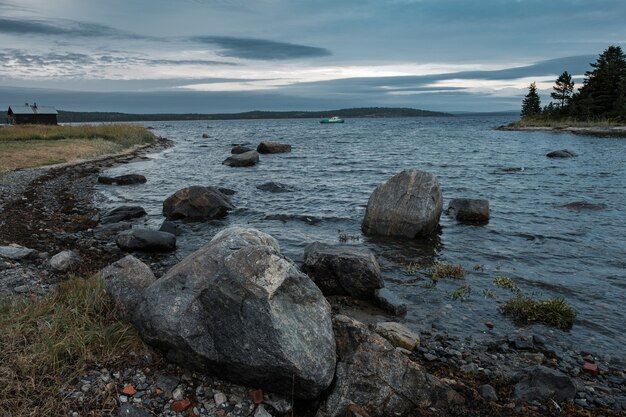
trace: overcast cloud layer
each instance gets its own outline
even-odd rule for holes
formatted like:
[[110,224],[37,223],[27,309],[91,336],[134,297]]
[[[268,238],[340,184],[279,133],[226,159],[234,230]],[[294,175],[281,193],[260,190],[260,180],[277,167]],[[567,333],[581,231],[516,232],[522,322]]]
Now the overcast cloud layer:
[[161,0],[54,0],[0,0],[0,107],[32,100],[67,110],[146,112],[230,112],[254,110],[309,110],[367,106],[398,106],[449,111],[492,111],[517,110],[529,83],[536,80],[546,104],[554,78],[567,69],[579,84],[589,65],[608,45],[626,45],[626,2],[619,0],[477,0],[473,2],[458,0],[317,0],[181,0],[176,2]]

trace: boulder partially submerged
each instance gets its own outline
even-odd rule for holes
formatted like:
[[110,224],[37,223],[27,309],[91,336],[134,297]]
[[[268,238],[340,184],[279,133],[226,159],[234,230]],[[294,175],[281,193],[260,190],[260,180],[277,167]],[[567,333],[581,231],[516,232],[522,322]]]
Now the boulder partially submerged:
[[369,300],[374,299],[375,290],[385,287],[378,262],[371,251],[348,246],[336,245],[329,245],[318,242],[314,242],[305,247],[303,269],[321,290],[326,295],[349,295],[356,298]]
[[147,214],[144,208],[137,206],[120,206],[106,213],[100,220],[102,224],[116,223],[133,219],[141,217]]
[[562,150],[552,151],[545,155],[549,158],[569,158],[577,156],[573,151],[565,150],[566,149]]
[[169,359],[187,368],[206,371],[235,382],[301,398],[315,398],[331,384],[335,368],[335,341],[331,325],[330,306],[318,288],[294,263],[280,254],[278,244],[274,238],[257,230],[235,227],[224,230],[213,238],[210,243],[184,259],[143,292],[143,300],[133,318],[142,338],[148,343],[163,350]]
[[262,141],[257,147],[257,151],[261,154],[286,153],[291,152],[292,148],[290,144],[285,144],[269,141]]
[[430,173],[418,170],[405,170],[378,186],[369,198],[364,219],[362,223],[362,230],[367,235],[375,235],[414,238],[430,237],[438,231],[440,218],[443,206],[442,194],[437,177]]
[[255,150],[250,151],[238,154],[233,154],[229,157],[224,160],[222,164],[232,167],[248,167],[256,165],[259,161],[259,153]]
[[485,224],[489,222],[490,216],[489,200],[483,199],[455,198],[450,201],[447,211],[447,214],[459,221],[464,223],[475,224]]
[[230,210],[234,209],[228,196],[223,193],[216,187],[192,186],[178,191],[166,199],[163,204],[163,214],[169,219],[192,219],[221,218],[226,216]]

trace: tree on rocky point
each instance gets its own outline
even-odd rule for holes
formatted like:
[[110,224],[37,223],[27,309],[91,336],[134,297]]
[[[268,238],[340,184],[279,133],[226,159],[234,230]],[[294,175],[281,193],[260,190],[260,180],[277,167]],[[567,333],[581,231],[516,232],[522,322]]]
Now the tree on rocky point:
[[530,84],[528,93],[525,97],[522,104],[521,116],[522,118],[535,116],[541,114],[541,105],[540,98],[537,92],[536,83],[534,82]]
[[566,70],[555,80],[555,85],[551,94],[551,98],[557,101],[557,105],[562,109],[569,106],[572,96],[574,87],[574,83],[570,74]]

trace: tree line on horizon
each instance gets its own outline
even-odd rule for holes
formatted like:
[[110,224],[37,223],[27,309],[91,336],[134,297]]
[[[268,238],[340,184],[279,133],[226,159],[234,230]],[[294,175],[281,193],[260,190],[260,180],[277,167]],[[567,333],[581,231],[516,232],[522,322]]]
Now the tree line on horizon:
[[565,71],[556,79],[550,96],[553,101],[542,108],[540,99],[535,82],[531,83],[528,89],[528,94],[523,98],[521,114],[522,119],[541,117],[549,119],[559,119],[570,118],[584,121],[605,119],[623,122],[626,121],[626,56],[620,46],[609,46],[599,57],[596,62],[590,64],[593,69],[586,71],[582,87],[575,91],[572,75]]

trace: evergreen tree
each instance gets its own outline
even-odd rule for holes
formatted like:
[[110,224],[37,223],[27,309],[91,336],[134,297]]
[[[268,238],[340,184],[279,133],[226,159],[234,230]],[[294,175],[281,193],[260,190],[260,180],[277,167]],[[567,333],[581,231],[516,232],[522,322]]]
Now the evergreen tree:
[[537,115],[541,113],[541,105],[540,98],[538,94],[535,82],[530,84],[528,93],[525,97],[522,104],[521,116],[522,118],[529,117]]
[[556,79],[551,96],[552,99],[557,101],[557,105],[562,109],[563,109],[569,106],[571,100],[574,87],[574,83],[570,74],[566,70]]
[[612,118],[619,117],[623,111],[624,95],[626,92],[624,88],[626,77],[626,56],[620,46],[609,46],[599,57],[596,63],[592,63],[593,70],[585,72],[584,86],[580,90],[579,100],[588,116],[595,117],[605,117]]

